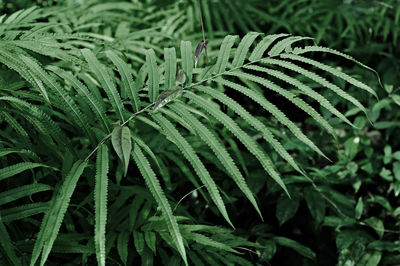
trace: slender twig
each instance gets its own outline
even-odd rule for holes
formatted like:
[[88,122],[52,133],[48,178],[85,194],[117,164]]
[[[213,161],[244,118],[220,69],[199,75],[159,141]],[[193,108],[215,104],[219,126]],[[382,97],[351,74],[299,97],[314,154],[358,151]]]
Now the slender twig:
[[[201,6],[200,0],[198,0],[198,5],[200,13],[200,19],[202,30],[203,41],[204,45],[206,43],[205,32],[204,26],[203,17]],[[208,63],[207,46],[206,44],[204,48],[206,60],[206,66]]]
[[[126,121],[119,125],[122,127],[124,126],[130,121],[138,115],[144,112],[154,106],[156,102],[153,103],[147,106],[141,110],[131,115]],[[88,161],[93,154],[98,150],[100,146],[108,140],[112,135],[112,133],[110,133],[106,136],[105,136],[85,159],[85,161]]]

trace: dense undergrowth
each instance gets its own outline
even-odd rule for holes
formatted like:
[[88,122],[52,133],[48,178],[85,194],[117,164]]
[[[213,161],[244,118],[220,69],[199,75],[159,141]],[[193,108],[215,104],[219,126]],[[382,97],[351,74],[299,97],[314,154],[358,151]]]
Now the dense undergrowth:
[[400,146],[399,39],[400,4],[398,0],[376,1],[304,0],[288,1],[156,1],[20,1],[0,2],[0,237],[0,265],[366,265],[400,265],[400,201]]

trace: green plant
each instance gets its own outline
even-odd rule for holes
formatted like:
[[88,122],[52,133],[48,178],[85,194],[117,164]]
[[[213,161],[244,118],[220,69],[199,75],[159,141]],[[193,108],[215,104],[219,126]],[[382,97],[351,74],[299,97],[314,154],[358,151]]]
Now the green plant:
[[[1,64],[0,101],[0,120],[5,129],[1,133],[1,160],[0,181],[5,189],[1,193],[0,227],[2,253],[1,262],[15,265],[45,263],[105,264],[106,259],[111,263],[131,264],[140,257],[144,265],[158,259],[178,266],[182,260],[196,265],[224,263],[229,264],[251,265],[251,259],[239,252],[245,250],[263,252],[263,259],[268,260],[274,253],[265,254],[265,244],[273,250],[275,245],[290,247],[305,257],[315,259],[315,252],[296,241],[264,231],[253,231],[258,240],[249,240],[246,234],[221,227],[234,225],[229,210],[244,195],[262,221],[265,216],[254,194],[268,181],[270,190],[280,193],[277,210],[279,220],[282,225],[295,214],[286,212],[299,198],[299,189],[288,185],[299,180],[307,185],[304,189],[308,204],[322,195],[299,162],[297,153],[327,156],[270,98],[278,96],[302,111],[335,138],[336,134],[331,121],[343,121],[351,126],[352,122],[332,102],[337,96],[367,114],[361,102],[335,83],[322,76],[327,75],[372,94],[376,94],[373,89],[336,68],[309,58],[311,53],[331,54],[361,64],[351,57],[334,50],[310,44],[309,38],[281,34],[265,35],[251,31],[240,39],[234,35],[226,35],[215,50],[217,39],[210,40],[208,65],[201,56],[198,68],[194,68],[194,50],[196,43],[181,41],[179,49],[156,47],[157,42],[168,42],[168,37],[146,27],[150,20],[146,9],[127,3],[108,3],[98,4],[94,2],[66,10],[30,8],[2,18],[0,26],[0,60]],[[211,216],[224,218],[213,224],[198,213],[208,208]],[[189,194],[198,210],[179,204]],[[282,177],[277,168],[284,164],[284,172],[298,177],[292,180]],[[328,88],[336,96],[326,97],[314,88]],[[313,214],[318,223],[324,218],[318,206]],[[283,144],[288,139],[296,143],[298,151]],[[128,253],[128,246],[135,246],[136,253]],[[137,18],[130,18],[127,11],[136,13]],[[324,108],[324,113],[316,111],[319,106]]]

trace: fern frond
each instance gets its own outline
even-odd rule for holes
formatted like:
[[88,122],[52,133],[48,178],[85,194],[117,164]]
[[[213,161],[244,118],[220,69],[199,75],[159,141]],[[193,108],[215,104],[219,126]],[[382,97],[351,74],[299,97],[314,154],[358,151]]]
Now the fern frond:
[[302,171],[293,158],[286,150],[274,137],[271,131],[260,121],[253,116],[240,105],[231,98],[227,96],[221,92],[209,88],[204,86],[200,86],[195,88],[211,96],[216,99],[217,99],[230,108],[241,117],[254,128],[260,132],[261,132],[263,137],[282,157],[284,159],[297,171],[302,174],[304,174],[304,171]]
[[103,64],[102,65],[91,51],[87,49],[81,50],[82,54],[89,65],[89,67],[94,73],[101,84],[107,95],[113,107],[117,113],[120,119],[123,123],[125,121],[124,114],[124,108],[122,102],[115,85],[112,79]]
[[187,261],[185,249],[182,237],[176,220],[172,212],[171,208],[155,174],[151,168],[149,163],[140,148],[137,144],[135,144],[132,155],[142,175],[145,180],[147,186],[155,199],[157,203],[160,207],[163,213],[170,233],[174,243],[177,249],[185,263],[187,266]]
[[29,169],[33,169],[39,167],[51,168],[55,169],[53,167],[43,164],[39,163],[25,162],[21,162],[23,163],[19,163],[5,167],[1,169],[0,170],[0,181],[18,174],[24,171]]
[[191,146],[183,136],[179,132],[172,123],[160,114],[153,114],[152,116],[157,123],[162,127],[163,131],[162,131],[167,137],[170,140],[176,145],[184,156],[190,163],[198,176],[202,182],[206,187],[211,197],[224,218],[230,224],[233,228],[233,226],[230,220],[223,201],[216,185],[209,173]]
[[61,129],[58,124],[57,124],[44,112],[36,106],[20,99],[10,96],[0,96],[0,101],[6,101],[11,103],[28,114],[25,118],[33,117],[40,121],[44,126],[45,130],[44,133],[54,138],[60,146],[69,145],[69,140],[65,134]]
[[214,117],[221,123],[235,136],[241,141],[244,145],[259,161],[268,174],[288,193],[286,187],[281,178],[279,174],[275,169],[271,160],[267,154],[262,151],[262,150],[253,138],[252,138],[238,126],[234,120],[225,114],[221,111],[210,105],[203,98],[192,93],[187,93],[183,96],[190,99],[197,105],[209,113]]
[[309,52],[320,52],[329,53],[342,57],[351,61],[363,67],[364,68],[369,70],[373,72],[377,76],[378,80],[381,85],[382,86],[380,78],[378,72],[364,64],[363,63],[348,55],[340,52],[334,49],[328,48],[329,47],[313,46],[307,46],[303,48],[297,47],[293,49],[292,53],[297,55]]
[[336,85],[330,82],[324,78],[314,73],[288,61],[276,59],[269,58],[261,60],[262,63],[275,65],[283,67],[291,70],[303,75],[308,78],[314,81],[331,90],[344,99],[352,103],[359,108],[366,114],[366,108],[355,98],[340,88]]
[[98,265],[104,266],[106,257],[105,252],[105,248],[106,238],[105,234],[106,230],[107,214],[107,203],[108,177],[107,177],[109,166],[109,158],[108,150],[107,146],[103,144],[99,148],[97,152],[96,167],[96,173],[94,194],[95,210],[95,219],[94,240],[95,244],[96,254]]
[[0,205],[6,204],[13,201],[17,200],[23,197],[32,195],[33,194],[45,191],[51,190],[52,188],[51,186],[43,184],[29,184],[31,185],[20,186],[13,189],[8,190],[1,193],[0,194]]
[[58,97],[62,100],[62,104],[64,105],[67,110],[69,114],[71,114],[73,118],[79,126],[86,134],[91,139],[92,143],[95,143],[94,138],[92,132],[88,126],[89,122],[85,115],[82,113],[80,109],[71,96],[69,96],[66,92],[50,75],[46,73],[44,69],[42,69],[40,65],[32,59],[24,55],[20,55],[21,58],[31,70],[35,72],[42,81],[50,88],[55,92],[56,92]]
[[[316,152],[322,156],[328,159],[320,149],[300,130],[297,125],[296,125],[279,109],[276,106],[269,102],[264,98],[263,103],[269,105],[264,107],[268,111],[279,121],[286,126],[287,126],[290,131],[300,140]],[[227,74],[230,75],[246,79],[260,84],[284,96],[293,101],[297,101],[299,104],[299,100],[282,88],[276,85],[272,82],[266,79],[251,74],[238,72],[232,72]]]
[[301,56],[293,54],[283,54],[279,56],[284,59],[288,59],[298,61],[309,64],[325,71],[346,81],[354,86],[364,90],[368,92],[378,98],[376,92],[371,88],[360,81],[359,81],[345,73],[339,70],[311,59]]
[[55,66],[48,66],[47,69],[48,69],[62,78],[67,81],[77,90],[79,94],[83,96],[83,100],[87,103],[96,115],[99,121],[102,121],[102,123],[107,132],[110,132],[109,124],[110,124],[105,114],[105,111],[103,107],[99,102],[97,98],[88,90],[86,86],[70,73],[62,69]]
[[132,105],[134,111],[136,112],[140,110],[141,104],[139,98],[137,89],[133,81],[132,76],[129,65],[122,60],[114,51],[110,50],[109,50],[105,52],[108,57],[113,63],[117,68],[121,76],[124,91],[127,92],[128,95],[131,101],[131,105]]
[[47,211],[49,207],[49,203],[47,202],[39,202],[37,203],[33,203],[19,206],[6,209],[0,210],[0,215],[1,215],[4,222],[10,222],[18,220],[21,220],[31,216],[46,212]]
[[354,126],[347,118],[330,103],[327,99],[317,92],[316,92],[309,87],[303,83],[294,78],[293,78],[288,75],[284,73],[279,71],[258,66],[247,66],[244,68],[262,72],[277,78],[286,82],[296,87],[300,90],[307,96],[315,100],[325,108],[340,119],[350,125]]
[[236,165],[234,161],[225,148],[221,142],[217,140],[214,133],[213,133],[205,126],[193,115],[184,109],[183,104],[178,103],[170,106],[172,110],[181,115],[184,120],[191,125],[198,134],[201,139],[209,146],[223,165],[229,174],[233,179],[237,185],[249,200],[262,218],[262,214],[252,193],[240,171]]
[[51,201],[51,204],[43,219],[38,236],[33,249],[30,265],[34,266],[40,255],[42,253],[40,265],[44,265],[49,255],[62,223],[66,210],[67,212],[68,205],[77,183],[85,168],[88,163],[81,161],[77,161],[72,167],[59,189]]

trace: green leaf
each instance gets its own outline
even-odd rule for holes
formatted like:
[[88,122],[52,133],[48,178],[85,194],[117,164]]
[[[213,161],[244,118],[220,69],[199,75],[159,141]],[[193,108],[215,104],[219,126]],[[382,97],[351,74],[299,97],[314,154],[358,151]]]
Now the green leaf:
[[283,246],[288,247],[299,253],[301,255],[310,259],[315,260],[316,256],[316,254],[309,248],[293,240],[283,237],[275,237],[273,238],[279,245]]
[[173,215],[172,210],[164,193],[155,174],[151,168],[150,164],[138,145],[136,143],[134,146],[133,154],[132,154],[136,164],[145,180],[146,184],[157,203],[160,207],[164,216],[166,222],[170,233],[174,243],[177,249],[185,263],[187,266],[187,259],[184,245],[182,237],[176,219]]
[[122,162],[124,171],[124,176],[126,176],[128,168],[130,157],[130,155],[132,148],[131,134],[130,129],[126,126],[122,126],[124,127],[117,126],[119,127],[115,127],[112,133],[111,139],[113,147],[118,156]]
[[355,210],[355,217],[356,219],[360,219],[361,215],[362,216],[364,208],[364,205],[362,197],[359,197]]
[[361,258],[357,263],[356,266],[378,266],[380,261],[382,257],[382,252],[378,251],[367,251]]
[[46,212],[41,224],[40,231],[36,240],[32,254],[30,265],[34,266],[40,254],[42,254],[40,265],[44,265],[49,255],[62,223],[65,213],[66,212],[72,195],[74,191],[79,178],[82,174],[88,162],[78,161],[73,166],[64,180],[61,186],[55,195],[53,196],[49,210]]
[[142,253],[144,249],[145,244],[144,237],[142,232],[134,231],[133,232],[133,239],[135,248],[139,255],[142,255]]
[[108,178],[107,176],[109,168],[109,157],[107,145],[103,144],[99,148],[97,152],[96,166],[95,187],[94,191],[95,213],[95,220],[94,239],[96,252],[96,256],[98,265],[105,266],[106,256],[106,246],[106,239],[105,232],[106,234],[107,211]]
[[325,216],[326,204],[325,199],[321,196],[320,192],[316,191],[313,187],[307,187],[304,191],[304,196],[309,210],[313,218],[316,220],[317,224],[318,224],[323,221]]
[[366,219],[363,222],[368,225],[375,230],[379,237],[382,238],[384,234],[384,230],[385,232],[383,221],[376,217],[370,217]]
[[150,249],[152,250],[153,254],[157,255],[156,250],[156,234],[154,232],[150,231],[144,233],[145,242]]
[[127,263],[128,253],[128,245],[130,234],[126,231],[121,231],[123,232],[119,233],[117,241],[117,247],[118,253],[124,265],[128,264]]
[[291,193],[292,197],[293,198],[290,198],[286,195],[284,194],[280,197],[279,198],[276,207],[276,212],[275,214],[279,222],[280,226],[293,217],[297,212],[299,205],[299,197],[295,194]]

